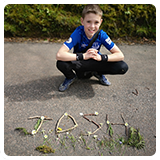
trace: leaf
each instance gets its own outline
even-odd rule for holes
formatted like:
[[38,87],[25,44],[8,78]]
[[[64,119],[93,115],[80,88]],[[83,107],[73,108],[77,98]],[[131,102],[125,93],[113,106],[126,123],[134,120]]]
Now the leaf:
[[28,135],[32,133],[30,133],[24,128],[19,127],[19,128],[14,129],[17,130],[23,133],[25,134],[23,135]]
[[41,119],[38,119],[36,125],[35,123],[34,129],[37,130],[41,122]]

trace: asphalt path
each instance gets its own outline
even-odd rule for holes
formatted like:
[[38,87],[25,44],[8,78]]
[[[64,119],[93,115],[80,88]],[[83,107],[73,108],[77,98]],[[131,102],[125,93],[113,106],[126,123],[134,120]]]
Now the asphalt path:
[[[128,155],[137,156],[142,155],[149,156],[155,154],[156,150],[156,45],[118,45],[124,54],[125,56],[125,62],[128,64],[129,68],[128,72],[124,75],[106,75],[112,84],[111,86],[102,86],[94,76],[88,80],[78,80],[65,92],[59,92],[58,87],[64,79],[64,77],[61,72],[60,73],[56,67],[56,54],[62,44],[56,43],[5,43],[4,46],[4,151],[6,155],[13,156],[18,156],[43,155],[34,149],[44,142],[42,133],[39,133],[35,136],[23,136],[14,130],[18,127],[23,127],[30,131],[34,129],[35,120],[28,120],[28,117],[33,116],[41,116],[45,115],[52,118],[54,120],[45,122],[42,127],[48,135],[52,147],[56,149],[56,153],[46,154],[51,156],[68,155],[73,156],[90,155],[92,156],[101,154],[106,155]],[[54,131],[52,133],[48,133],[49,128],[50,129],[54,130],[58,119],[66,112],[72,115],[76,120],[79,126],[71,132],[77,138],[80,132],[92,131],[96,128],[80,116],[80,113],[93,113],[96,111],[100,114],[95,117],[91,117],[98,123],[103,123],[102,130],[97,131],[96,134],[101,139],[106,133],[107,128],[106,121],[106,114],[108,114],[110,122],[119,123],[123,122],[120,115],[122,112],[129,125],[139,129],[145,140],[145,150],[139,150],[129,147],[127,149],[123,148],[122,153],[105,150],[102,150],[92,145],[92,141],[91,137],[87,137],[87,141],[94,149],[86,150],[78,141],[74,149],[69,142],[66,142],[66,148],[61,148],[61,143],[56,141],[56,137]],[[125,135],[125,131],[123,126],[114,126],[114,136],[119,135]],[[101,53],[107,53],[106,49],[102,46]],[[137,91],[139,91],[137,95],[133,94]]]

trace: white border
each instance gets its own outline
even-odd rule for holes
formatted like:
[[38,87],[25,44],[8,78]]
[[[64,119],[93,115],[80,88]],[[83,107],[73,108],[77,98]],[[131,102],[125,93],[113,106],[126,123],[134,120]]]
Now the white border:
[[[1,121],[0,125],[1,131],[1,136],[0,134],[1,139],[0,148],[0,157],[4,159],[9,159],[16,158],[16,160],[24,158],[35,158],[42,159],[47,158],[52,159],[55,157],[51,156],[44,156],[46,157],[40,156],[29,157],[23,156],[7,156],[4,152],[4,53],[4,27],[3,30],[1,28],[1,45],[3,45],[2,51],[1,54],[1,64],[1,83],[0,87],[1,99],[1,108],[3,108],[1,111],[0,121]],[[159,59],[160,61],[159,53],[160,55],[159,42],[159,35],[160,31],[159,30],[160,26],[158,22],[160,18],[159,16],[160,14],[160,5],[157,5],[159,1],[155,0],[150,1],[148,0],[143,1],[135,0],[130,4],[152,4],[156,7],[156,55],[156,81],[156,82],[160,81],[159,75],[157,70],[158,70],[160,66]],[[2,23],[0,24],[4,24],[4,7],[8,4],[52,4],[56,1],[47,0],[43,1],[33,0],[22,1],[16,0],[5,0],[4,2],[3,0],[3,5],[1,4],[0,14]],[[137,157],[139,156],[125,157],[119,157],[121,156],[115,157],[109,157],[103,156],[105,157],[98,157],[104,159],[108,158],[110,159],[115,158],[115,159],[119,158],[124,160],[125,159],[140,159],[144,158],[149,160],[152,159],[158,159],[159,156],[160,158],[160,152],[158,152],[160,148],[159,139],[160,132],[159,131],[157,127],[156,128],[156,153],[152,156],[148,156],[142,157],[144,156]],[[119,1],[118,0],[106,1],[105,2],[101,0],[96,1],[90,0],[88,1],[87,2],[87,4],[93,4],[93,3],[97,4],[105,4],[109,3],[110,4],[129,4],[130,1],[123,0]],[[159,100],[160,98],[158,93],[159,89],[159,83],[156,83],[156,93],[156,118],[156,122],[160,122],[160,116],[157,114],[160,113],[158,98]],[[65,1],[59,0],[58,3],[61,4],[68,4],[72,4],[73,1]],[[82,0],[80,1],[75,1],[77,2],[81,2],[81,5],[82,4],[86,4],[86,1],[86,0]],[[71,156],[67,156],[69,157],[64,157],[70,159],[74,159],[77,157]],[[87,159],[90,158],[86,156],[82,157]],[[60,156],[56,157],[54,158],[63,158]],[[74,3],[76,4],[80,4],[80,3]]]

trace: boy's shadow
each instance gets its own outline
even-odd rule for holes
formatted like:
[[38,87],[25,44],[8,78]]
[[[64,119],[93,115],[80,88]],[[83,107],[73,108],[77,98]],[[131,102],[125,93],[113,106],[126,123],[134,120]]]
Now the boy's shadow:
[[4,94],[5,98],[8,98],[8,101],[15,102],[29,101],[33,101],[37,100],[40,101],[44,101],[50,99],[57,99],[70,96],[74,96],[74,95],[81,99],[89,99],[93,97],[94,97],[95,94],[93,89],[91,85],[99,82],[91,79],[89,80],[78,80],[74,82],[69,89],[64,92],[60,92],[58,91],[58,87],[64,80],[64,76],[52,76],[54,77],[49,77],[47,78],[30,81],[24,84],[12,85],[4,86]]

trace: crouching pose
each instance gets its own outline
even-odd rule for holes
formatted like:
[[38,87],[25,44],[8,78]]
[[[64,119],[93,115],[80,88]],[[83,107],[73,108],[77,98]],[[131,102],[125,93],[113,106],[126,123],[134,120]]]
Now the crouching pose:
[[[103,13],[99,6],[90,4],[91,5],[86,5],[82,12],[82,16],[81,21],[82,26],[77,27],[70,37],[62,46],[59,50],[56,57],[57,59],[57,68],[64,74],[65,78],[64,82],[59,86],[59,91],[64,91],[78,78],[91,78],[89,77],[94,76],[99,80],[101,84],[108,86],[112,84],[105,78],[104,74],[124,74],[128,71],[128,66],[123,60],[124,56],[120,49],[114,44],[107,34],[107,33],[102,30],[98,30],[102,22],[102,15]],[[113,54],[108,55],[104,53],[100,54],[100,48],[102,44],[107,49]],[[69,52],[74,46],[74,54]]]

